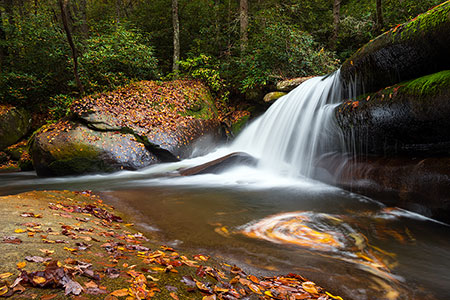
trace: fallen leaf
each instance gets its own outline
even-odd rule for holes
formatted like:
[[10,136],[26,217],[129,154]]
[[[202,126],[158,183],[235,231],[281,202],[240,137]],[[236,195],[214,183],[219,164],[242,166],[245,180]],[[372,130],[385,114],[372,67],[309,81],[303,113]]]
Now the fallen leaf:
[[26,262],[24,261],[22,262],[17,263],[17,268],[21,269],[25,267],[26,266]]
[[112,292],[110,295],[118,297],[123,297],[128,295],[129,294],[129,290],[126,288],[122,289],[120,289]]
[[318,292],[316,288],[314,283],[309,281],[302,283],[302,287],[306,292],[314,294],[317,294]]
[[58,294],[47,294],[49,295],[45,295],[40,298],[40,300],[50,300],[58,296],[56,295]]
[[0,280],[6,279],[7,278],[13,275],[12,273],[7,272],[5,273],[1,273],[0,276]]
[[42,284],[46,282],[46,279],[42,277],[38,276],[34,277],[33,277],[32,281],[37,284],[40,285],[38,284]]

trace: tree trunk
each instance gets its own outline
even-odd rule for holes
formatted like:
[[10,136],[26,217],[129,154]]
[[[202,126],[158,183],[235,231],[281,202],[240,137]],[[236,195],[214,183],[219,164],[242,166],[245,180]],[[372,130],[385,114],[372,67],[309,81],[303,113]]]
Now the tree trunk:
[[382,0],[376,0],[376,29],[377,31],[381,31],[382,30],[384,25],[382,11]]
[[240,0],[240,18],[239,16],[240,22],[240,38],[241,46],[240,44],[241,52],[242,53],[246,50],[248,43],[248,27],[249,23],[248,18],[248,0]]
[[8,50],[6,46],[5,47],[3,42],[7,41],[6,40],[6,34],[3,28],[3,14],[1,10],[0,11],[0,41],[2,41],[2,45],[0,47],[0,69],[4,69],[5,61],[8,54]]
[[120,0],[116,0],[115,2],[116,14],[116,23],[119,24],[120,22],[121,16],[122,18],[121,11],[121,2]]
[[179,70],[180,48],[180,37],[179,39],[180,32],[179,25],[178,4],[178,0],[172,0],[172,8],[173,30],[173,47],[174,45],[173,54],[173,66],[172,71],[175,72]]
[[331,49],[335,49],[336,48],[336,44],[339,32],[340,18],[340,14],[341,0],[334,0],[333,9],[333,27],[334,25],[333,35],[330,41],[330,45]]
[[67,0],[59,0],[59,4],[61,12],[61,16],[63,24],[64,29],[67,37],[68,42],[72,51],[73,65],[73,70],[77,86],[79,90],[81,95],[84,95],[84,88],[79,78],[78,71],[78,56],[76,48],[74,44],[68,23],[67,10],[66,11],[67,5]]
[[89,35],[89,30],[87,20],[87,5],[86,0],[81,0],[80,2],[80,6],[81,24],[81,30],[85,38],[86,36],[86,39]]

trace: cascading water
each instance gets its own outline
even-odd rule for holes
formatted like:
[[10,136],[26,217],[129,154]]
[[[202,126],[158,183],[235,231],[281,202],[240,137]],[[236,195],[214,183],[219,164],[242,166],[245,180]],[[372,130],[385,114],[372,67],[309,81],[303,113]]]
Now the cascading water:
[[294,176],[302,175],[310,177],[313,171],[314,161],[319,155],[330,151],[342,149],[338,133],[334,125],[333,109],[342,99],[342,86],[340,80],[340,70],[327,76],[313,78],[305,82],[285,96],[276,101],[265,114],[256,120],[239,135],[231,147],[234,151],[244,151],[260,159],[260,167],[274,169],[284,174]]

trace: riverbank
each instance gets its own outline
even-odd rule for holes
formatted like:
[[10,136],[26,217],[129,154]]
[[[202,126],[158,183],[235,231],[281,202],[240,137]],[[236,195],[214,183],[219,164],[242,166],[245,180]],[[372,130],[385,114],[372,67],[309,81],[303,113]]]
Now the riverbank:
[[206,253],[199,253],[188,255],[180,253],[175,249],[159,244],[155,237],[140,233],[133,224],[127,223],[127,217],[119,211],[104,203],[101,198],[88,191],[82,192],[58,191],[33,191],[21,194],[0,197],[0,222],[2,238],[0,249],[3,253],[0,259],[0,296],[16,299],[143,299],[245,299],[325,299],[340,299],[299,275],[289,274],[285,276],[265,277],[256,277],[235,266],[220,262]]

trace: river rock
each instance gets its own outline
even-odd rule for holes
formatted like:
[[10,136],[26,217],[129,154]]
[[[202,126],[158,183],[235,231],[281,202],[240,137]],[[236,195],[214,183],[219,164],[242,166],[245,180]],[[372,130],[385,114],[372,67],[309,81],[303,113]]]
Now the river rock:
[[144,167],[159,161],[159,160],[146,149],[143,143],[140,142],[131,134],[109,131],[103,132],[91,130],[85,126],[78,123],[66,121],[63,121],[46,127],[36,134],[31,144],[31,153],[33,160],[33,164],[39,176],[49,176],[94,173],[92,172],[100,173],[111,172],[124,169],[127,170],[136,170]]
[[25,136],[28,132],[30,128],[31,122],[30,116],[27,111],[21,108],[16,108],[16,107],[0,105],[0,151],[7,147],[15,143]]
[[309,76],[307,77],[302,77],[284,80],[277,83],[276,86],[277,90],[283,92],[290,92],[304,82],[314,77],[315,76]]
[[376,93],[359,97],[357,100],[345,102],[338,106],[335,111],[338,124],[342,130],[348,144],[353,144],[351,149],[357,149],[364,154],[378,154],[391,156],[399,153],[414,155],[425,155],[430,156],[436,154],[443,155],[450,154],[450,71],[444,71],[426,76],[381,90]]
[[234,152],[227,155],[206,163],[193,167],[179,170],[178,173],[182,176],[188,176],[204,174],[215,174],[220,173],[232,167],[240,165],[255,166],[257,163],[257,159],[248,154],[244,152]]
[[39,175],[49,176],[101,172],[110,172],[122,169],[135,170],[159,162],[176,161],[190,156],[195,144],[208,136],[219,136],[220,126],[213,100],[207,88],[197,81],[178,81],[158,83],[150,81],[138,82],[112,92],[87,97],[75,103],[72,108],[72,117],[70,121],[62,121],[49,128],[44,129],[34,136],[31,153],[36,170]]
[[446,222],[450,222],[450,156],[422,158],[400,157],[356,157],[349,158],[337,155],[322,157],[318,164],[319,173],[315,177],[322,181],[345,188],[353,192],[364,194],[389,206],[397,206],[433,218]]
[[283,96],[287,94],[288,93],[282,92],[278,92],[272,92],[265,95],[263,99],[265,103],[271,103],[275,101]]
[[341,77],[347,85],[357,84],[351,89],[358,94],[376,91],[387,86],[450,68],[450,1],[448,1],[406,23],[400,25],[379,36],[365,45],[344,62],[341,68]]

